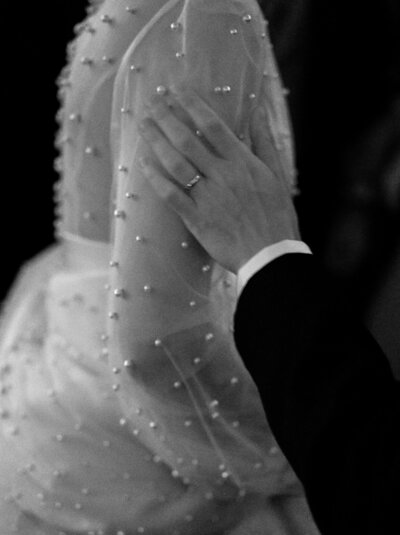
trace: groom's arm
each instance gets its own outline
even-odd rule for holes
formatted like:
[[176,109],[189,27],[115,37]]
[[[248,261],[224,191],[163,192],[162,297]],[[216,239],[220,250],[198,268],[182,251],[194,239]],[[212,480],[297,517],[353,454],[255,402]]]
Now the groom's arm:
[[[393,377],[387,360],[369,333],[356,320],[340,289],[323,272],[313,256],[302,254],[287,254],[278,258],[255,274],[246,285],[240,297],[235,319],[235,341],[244,361],[259,389],[270,424],[278,442],[303,484],[314,517],[323,534],[385,534],[400,532],[400,520],[395,503],[400,503],[400,402],[399,389]],[[394,531],[389,531],[390,521],[398,523]]]

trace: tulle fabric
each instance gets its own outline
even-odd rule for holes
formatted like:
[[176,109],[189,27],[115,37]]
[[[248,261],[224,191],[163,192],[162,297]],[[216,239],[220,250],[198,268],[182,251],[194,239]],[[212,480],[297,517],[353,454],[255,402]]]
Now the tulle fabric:
[[[164,87],[183,79],[203,97],[245,143],[249,144],[249,118],[256,105],[262,104],[267,112],[272,135],[281,150],[281,163],[290,182],[294,180],[293,159],[281,86],[265,33],[265,25],[254,1],[193,1],[167,2],[127,50],[116,78],[112,122],[114,181],[118,213],[113,226],[113,259],[118,265],[111,270],[110,313],[114,315],[108,322],[108,346],[111,364],[121,368],[124,362],[130,364],[118,378],[124,410],[140,429],[142,440],[181,476],[199,484],[223,474],[225,484],[256,491],[267,488],[282,468],[281,460],[268,458],[269,432],[257,392],[234,348],[230,328],[235,298],[235,279],[214,263],[188,233],[177,216],[160,202],[143,177],[137,160],[148,151],[137,132],[137,126],[143,115],[143,104],[156,87]],[[131,65],[143,66],[143,73],[131,73]],[[141,420],[134,417],[138,408],[143,410]],[[198,465],[191,463],[195,451]],[[113,294],[116,288],[123,296]],[[178,26],[171,32],[171,24]],[[184,55],[177,60],[176,53]]]
[[[249,120],[257,105],[265,108],[272,137],[280,153],[278,164],[295,192],[294,155],[283,91],[262,15],[255,0],[149,0],[133,3],[105,0],[84,23],[87,32],[79,36],[62,82],[66,93],[59,140],[61,177],[57,244],[24,267],[4,306],[1,331],[2,386],[0,514],[1,533],[53,535],[65,534],[238,535],[317,534],[297,479],[273,439],[255,386],[234,347],[231,327],[236,298],[236,278],[214,263],[172,212],[161,203],[144,179],[137,160],[148,153],[136,130],[144,114],[143,106],[151,94],[183,79],[212,106],[246,145],[250,146]],[[108,66],[100,71],[95,54]],[[186,116],[182,117],[191,128],[196,128]]]

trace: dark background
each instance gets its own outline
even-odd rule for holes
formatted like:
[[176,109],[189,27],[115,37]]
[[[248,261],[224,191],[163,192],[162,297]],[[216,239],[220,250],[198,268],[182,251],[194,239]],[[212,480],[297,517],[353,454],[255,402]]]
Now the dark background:
[[[366,321],[391,359],[393,365],[400,361],[400,249],[399,245],[400,175],[400,2],[396,0],[367,1],[287,0],[258,0],[269,22],[272,39],[285,84],[290,90],[289,102],[294,124],[301,195],[297,202],[304,239],[332,273],[342,280],[351,301],[356,304],[361,318]],[[2,162],[3,193],[0,212],[3,246],[0,299],[4,296],[22,263],[53,242],[53,184],[57,177],[52,165],[56,154],[53,145],[56,128],[55,117],[58,107],[55,80],[65,63],[67,43],[73,38],[73,27],[85,17],[85,0],[52,0],[50,9],[44,2],[14,4],[3,11],[3,128],[5,140]]]

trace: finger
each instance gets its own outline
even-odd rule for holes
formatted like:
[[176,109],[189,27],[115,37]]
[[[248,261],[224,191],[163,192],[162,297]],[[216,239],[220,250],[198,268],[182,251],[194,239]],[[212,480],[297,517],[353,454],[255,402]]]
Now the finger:
[[193,120],[201,133],[222,158],[229,160],[238,155],[238,151],[242,155],[244,145],[210,106],[194,91],[181,85],[171,90],[171,95],[178,103],[189,115]]
[[196,213],[196,206],[192,197],[184,193],[180,188],[161,173],[151,162],[147,161],[141,165],[143,172],[156,195],[177,213],[182,218],[190,224],[195,225],[197,220]]
[[150,119],[145,119],[140,126],[140,131],[143,137],[150,145],[153,153],[157,158],[162,167],[183,187],[191,181],[198,172],[172,145],[155,123]]
[[151,100],[151,106],[147,108],[151,116],[170,143],[181,154],[195,167],[204,174],[208,175],[215,167],[215,157],[205,145],[200,140],[197,134],[193,131],[180,119],[175,115],[162,96],[156,95]]
[[275,176],[278,180],[282,177],[283,171],[280,154],[275,147],[266,115],[262,107],[258,107],[253,112],[250,119],[250,136],[253,152],[269,169]]

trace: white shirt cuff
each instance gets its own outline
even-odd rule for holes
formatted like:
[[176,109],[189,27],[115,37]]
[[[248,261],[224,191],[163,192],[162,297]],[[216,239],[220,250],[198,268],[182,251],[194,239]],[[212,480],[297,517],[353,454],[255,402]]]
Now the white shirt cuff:
[[237,281],[237,295],[239,296],[247,283],[253,275],[266,265],[282,255],[289,253],[297,253],[312,254],[311,250],[304,242],[296,240],[284,240],[268,246],[261,250],[249,260],[239,269]]

